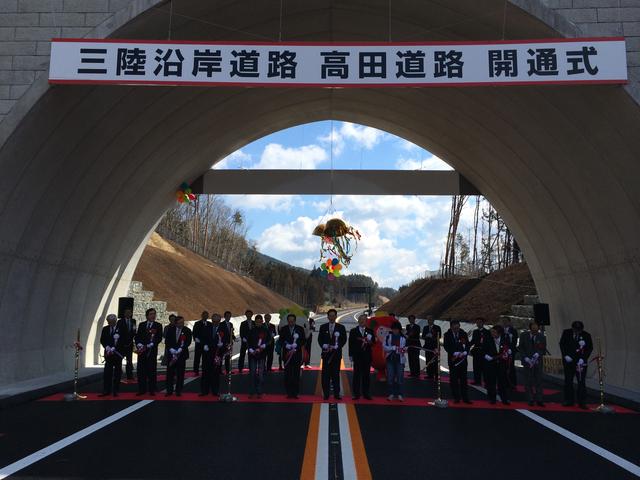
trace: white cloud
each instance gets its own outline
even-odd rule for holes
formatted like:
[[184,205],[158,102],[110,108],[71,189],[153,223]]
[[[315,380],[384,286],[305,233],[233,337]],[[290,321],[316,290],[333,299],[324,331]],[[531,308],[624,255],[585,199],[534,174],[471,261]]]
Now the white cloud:
[[322,163],[327,160],[327,152],[321,147],[317,145],[308,145],[300,147],[285,147],[281,144],[271,143],[264,148],[259,161],[251,168],[262,169],[315,169]]
[[[318,137],[318,140],[328,148],[329,152],[333,151],[333,155],[336,157],[340,156],[344,150],[345,146],[344,136],[340,132],[335,129],[335,128],[325,135]],[[332,142],[332,136],[333,138],[333,145]]]
[[[430,270],[438,270],[444,244],[443,231],[445,236],[448,221],[450,201],[449,197],[373,196],[335,196],[334,205],[340,209],[331,215],[345,220],[360,231],[362,237],[350,266],[345,273],[355,272],[369,275],[381,285],[397,287],[408,282]],[[327,202],[314,202],[311,206],[316,209],[317,217],[300,217],[288,223],[277,224],[265,230],[258,241],[258,248],[265,253],[297,266],[308,268],[318,265],[320,239],[311,235],[313,228],[323,220],[322,214],[327,210]]]
[[422,159],[400,158],[397,160],[395,165],[397,170],[454,170],[451,166],[437,156],[433,155]]
[[354,123],[345,122],[341,124],[340,133],[344,138],[351,140],[358,146],[370,150],[379,143],[381,139],[385,136],[385,132],[371,127],[353,124]]
[[[313,257],[310,256],[312,252],[318,252],[319,239],[311,234],[319,219],[314,220],[306,216],[301,216],[295,220],[286,224],[275,224],[269,227],[262,232],[257,242],[258,249],[262,252],[292,263],[295,265],[313,265]],[[298,254],[302,252],[302,257]]]
[[242,168],[246,168],[251,164],[252,160],[252,156],[244,152],[240,149],[232,153],[226,157],[214,164],[211,168],[216,169]]
[[325,135],[318,137],[319,142],[330,148],[332,137],[333,135],[333,150],[334,156],[340,156],[344,150],[348,142],[356,148],[364,148],[371,151],[387,134],[380,130],[371,127],[359,125],[348,122],[342,122],[339,129],[333,128],[330,132]]

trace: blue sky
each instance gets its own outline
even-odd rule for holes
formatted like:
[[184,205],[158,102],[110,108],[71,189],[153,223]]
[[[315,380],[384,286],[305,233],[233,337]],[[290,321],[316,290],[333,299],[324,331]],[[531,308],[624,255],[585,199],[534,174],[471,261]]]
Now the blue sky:
[[[333,205],[337,215],[362,232],[362,239],[347,273],[363,273],[371,276],[382,286],[397,287],[429,271],[438,269],[448,227],[450,202],[450,197],[410,196],[334,196]],[[343,122],[324,121],[299,126],[278,132],[249,144],[217,163],[214,168],[238,169],[255,168],[329,169],[331,165],[331,133],[333,124],[333,169],[444,170],[452,169],[445,162],[419,147],[391,134],[369,127]],[[319,264],[319,238],[311,235],[312,230],[320,221],[328,219],[327,213],[329,202],[329,196],[227,195],[224,199],[227,203],[244,211],[249,228],[248,237],[256,241],[259,251],[294,265],[309,268]],[[469,215],[465,215],[461,223],[464,230],[470,223]]]

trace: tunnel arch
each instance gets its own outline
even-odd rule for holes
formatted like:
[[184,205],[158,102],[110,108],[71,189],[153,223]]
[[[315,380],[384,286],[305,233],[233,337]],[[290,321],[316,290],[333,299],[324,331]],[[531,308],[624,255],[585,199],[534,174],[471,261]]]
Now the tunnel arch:
[[[640,117],[638,106],[624,88],[611,86],[407,89],[269,89],[96,86],[58,86],[46,89],[0,148],[0,304],[0,322],[5,327],[18,318],[23,328],[10,330],[0,341],[0,381],[9,382],[71,369],[71,356],[61,348],[81,325],[84,341],[88,340],[87,363],[96,359],[95,329],[99,320],[126,289],[145,238],[174,199],[176,185],[199,176],[213,163],[249,142],[272,132],[311,121],[336,119],[372,126],[406,139],[438,155],[465,176],[499,209],[519,240],[543,300],[551,304],[553,324],[549,332],[553,339],[574,319],[584,320],[589,329],[605,343],[613,369],[608,382],[621,388],[636,389],[640,378],[639,351],[633,340],[639,334],[637,298],[640,284],[637,238],[640,231],[640,195],[636,185],[640,175],[640,139],[637,134]],[[143,38],[156,36],[161,25],[148,16],[129,22],[116,35]],[[520,11],[518,36],[540,37],[552,34],[547,26]],[[320,40],[348,33],[330,29],[305,36]],[[322,19],[331,9],[317,9]],[[353,12],[362,7],[362,2],[353,2]],[[379,32],[369,31],[372,41]]]

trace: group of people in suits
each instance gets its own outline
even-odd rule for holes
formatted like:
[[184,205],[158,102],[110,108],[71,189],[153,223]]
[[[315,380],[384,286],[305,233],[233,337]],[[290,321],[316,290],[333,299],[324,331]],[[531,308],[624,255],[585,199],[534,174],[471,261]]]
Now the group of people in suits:
[[[470,354],[473,359],[473,369],[474,385],[482,385],[483,380],[490,402],[495,405],[498,393],[503,404],[510,405],[510,392],[515,389],[517,381],[515,363],[516,355],[521,359],[525,390],[529,405],[544,407],[542,382],[543,366],[543,357],[548,354],[546,337],[537,322],[530,322],[528,330],[520,333],[511,325],[509,319],[505,318],[503,325],[494,325],[487,330],[484,318],[476,318],[476,328],[471,332],[471,337],[460,329],[459,322],[452,320],[450,330],[444,334],[444,347],[447,353],[450,376],[451,392],[455,402],[471,403],[468,397],[467,382],[467,358]],[[577,402],[580,408],[586,409],[586,388],[585,384],[588,362],[593,349],[591,335],[584,330],[583,322],[574,321],[569,329],[563,331],[560,342],[565,376],[564,397],[563,406],[572,406]],[[574,378],[577,378],[577,392],[574,386]]]
[[[410,315],[404,333],[400,321],[395,321],[383,341],[388,387],[388,400],[403,400],[402,389],[406,356],[408,360],[410,377],[420,377],[420,352],[425,353],[427,378],[436,380],[441,336],[448,363],[451,393],[454,403],[470,403],[467,384],[468,356],[473,357],[473,385],[485,385],[490,403],[496,404],[498,393],[503,404],[510,405],[510,393],[516,386],[515,358],[518,354],[522,363],[525,388],[529,405],[543,406],[542,373],[543,356],[548,353],[545,335],[536,322],[530,322],[529,329],[519,334],[507,319],[503,325],[494,325],[488,329],[483,318],[476,318],[476,328],[468,333],[461,329],[459,320],[451,320],[449,330],[445,334],[429,315],[426,324],[421,330],[414,315]],[[191,332],[182,316],[171,316],[170,324],[164,327],[156,320],[157,312],[152,308],[146,311],[144,320],[137,325],[130,309],[120,318],[110,314],[99,338],[104,350],[103,396],[118,396],[124,360],[127,379],[133,379],[132,354],[137,353],[138,395],[155,395],[157,388],[157,361],[159,344],[164,340],[165,346],[163,361],[167,368],[166,396],[181,395],[190,345],[195,343],[193,368],[196,375],[202,374],[200,395],[219,395],[223,366],[228,376],[231,371],[231,347],[236,338],[229,310],[222,316],[204,311]],[[264,373],[272,370],[274,347],[278,344],[284,376],[284,388],[288,398],[298,398],[300,386],[300,368],[306,360],[302,352],[310,350],[308,332],[298,324],[295,314],[288,314],[285,325],[278,328],[272,324],[270,315],[255,315],[248,309],[240,326],[240,353],[238,368],[241,374],[248,356],[248,367],[252,379],[250,397],[262,398]],[[348,343],[348,355],[353,366],[352,389],[353,399],[370,399],[370,371],[372,360],[372,349],[377,340],[374,331],[366,325],[368,317],[365,313],[358,317],[358,325],[347,332],[345,326],[337,322],[337,311],[331,308],[327,313],[328,322],[319,327],[317,340],[322,358],[321,381],[324,399],[341,399],[340,374],[343,347]],[[593,345],[591,337],[579,320],[561,334],[560,346],[565,376],[564,405],[586,407],[586,374]],[[573,387],[577,378],[577,392]]]

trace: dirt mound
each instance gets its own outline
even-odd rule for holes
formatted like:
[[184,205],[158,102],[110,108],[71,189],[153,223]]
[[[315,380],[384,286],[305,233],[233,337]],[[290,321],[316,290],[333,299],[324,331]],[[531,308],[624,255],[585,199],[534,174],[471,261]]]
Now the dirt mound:
[[419,281],[402,291],[395,297],[381,307],[382,310],[404,316],[412,313],[423,318],[428,314],[444,319],[458,319],[462,321],[471,321],[478,316],[484,317],[491,323],[495,322],[501,314],[509,313],[511,305],[521,303],[525,294],[536,294],[535,286],[527,265],[523,263],[492,273],[480,279],[459,277],[446,279],[427,279]]
[[249,278],[232,273],[216,265],[210,261],[154,233],[146,247],[132,279],[142,282],[144,289],[153,291],[155,300],[166,301],[168,310],[177,311],[188,320],[198,319],[203,310],[222,313],[226,310],[231,310],[234,316],[242,314],[248,308],[257,313],[274,312],[296,304]]

